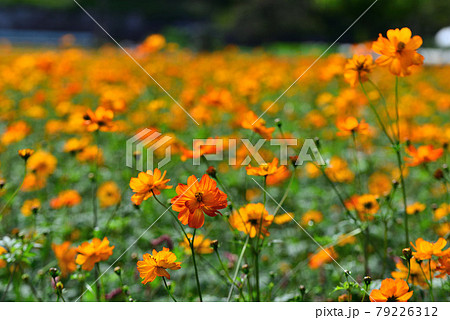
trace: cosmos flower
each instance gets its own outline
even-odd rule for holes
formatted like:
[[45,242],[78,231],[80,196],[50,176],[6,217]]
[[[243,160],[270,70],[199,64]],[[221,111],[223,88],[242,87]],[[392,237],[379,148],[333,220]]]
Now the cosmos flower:
[[394,75],[399,76],[405,76],[411,74],[411,66],[416,65],[422,65],[423,63],[424,57],[415,51],[422,45],[422,38],[418,36],[411,37],[412,33],[410,29],[405,27],[401,29],[391,29],[387,31],[387,38],[384,38],[380,33],[378,40],[373,43],[372,49],[381,56],[376,59],[377,65],[388,67],[390,72]]
[[262,203],[255,204],[248,204],[232,214],[229,219],[230,225],[234,228],[249,235],[252,238],[256,237],[259,233],[259,237],[262,238],[265,236],[269,236],[270,234],[267,229],[272,223],[274,219],[274,215],[269,215],[267,211]]
[[338,120],[336,124],[336,125],[339,130],[340,131],[336,134],[339,136],[345,137],[350,136],[355,133],[364,134],[368,134],[369,129],[369,125],[366,123],[364,119],[362,119],[359,123],[358,120],[354,117],[349,117],[343,118]]
[[94,111],[88,109],[83,117],[84,121],[84,125],[86,126],[87,131],[91,132],[96,131],[113,131],[115,128],[114,122],[113,124],[114,113],[112,110],[106,109],[103,107],[99,107]]
[[363,82],[367,81],[369,73],[372,71],[375,66],[373,59],[371,55],[363,55],[355,54],[351,59],[347,60],[347,63],[344,68],[344,80],[348,83],[353,87],[357,85],[359,81]]
[[115,182],[111,181],[107,181],[100,185],[97,191],[97,196],[99,200],[101,209],[102,208],[104,208],[116,205],[121,201],[121,192],[119,188]]
[[173,187],[166,185],[171,179],[165,179],[166,172],[165,170],[163,174],[158,168],[155,168],[154,171],[148,170],[147,172],[143,172],[139,173],[137,178],[131,178],[129,185],[135,194],[131,197],[131,201],[136,205],[140,205],[143,201],[148,199],[154,195],[159,195],[161,192],[161,190],[170,189]]
[[101,261],[106,261],[113,254],[113,250],[115,246],[109,246],[109,241],[106,237],[102,240],[95,238],[90,242],[84,242],[75,249],[78,253],[76,260],[76,264],[81,265],[83,270],[89,271],[93,269],[95,264]]
[[[214,252],[214,250],[211,246],[211,240],[207,238],[200,234],[197,234],[195,237],[193,246],[194,246],[195,253],[202,254],[208,254]],[[190,244],[189,243],[186,237],[184,237],[184,241],[180,243],[180,246],[184,248],[186,254],[191,254]],[[192,239],[193,235],[189,233],[187,234],[188,238]]]
[[66,191],[61,191],[58,195],[58,197],[54,198],[50,201],[50,207],[53,209],[59,209],[65,207],[69,208],[77,205],[81,202],[82,198],[76,190],[64,190]]
[[61,270],[61,276],[64,277],[76,270],[77,266],[76,267],[75,259],[77,252],[76,248],[71,247],[72,243],[70,241],[66,241],[59,245],[54,243],[52,245],[52,249],[58,261],[58,264]]
[[193,175],[189,177],[186,185],[180,183],[176,188],[177,195],[171,201],[173,210],[179,212],[178,217],[182,224],[186,225],[187,224],[192,228],[199,228],[203,226],[205,219],[204,214],[213,217],[220,213],[219,210],[227,207],[227,195],[217,188],[217,183],[206,174],[204,174],[200,181]]
[[29,199],[24,202],[21,208],[21,213],[26,217],[30,216],[34,213],[32,212],[37,212],[40,208],[41,207],[41,203],[39,199]]
[[413,294],[413,291],[409,291],[409,287],[405,280],[399,279],[395,279],[387,278],[382,281],[380,289],[374,289],[370,294],[370,300],[373,302],[405,302],[409,300]]
[[287,167],[285,166],[278,166],[279,161],[278,158],[274,158],[270,163],[261,164],[259,167],[253,167],[250,165],[246,166],[247,175],[258,176],[263,176],[267,177],[273,175],[284,175],[286,171],[288,171]]
[[177,258],[175,254],[171,252],[168,248],[163,248],[163,250],[158,252],[155,250],[153,250],[152,254],[147,253],[143,255],[143,260],[137,262],[137,269],[139,272],[143,284],[154,281],[157,276],[164,277],[170,279],[170,275],[166,269],[177,270],[181,268],[181,262],[175,262]]
[[405,157],[408,166],[417,166],[421,164],[426,163],[433,162],[440,158],[443,154],[443,148],[434,149],[432,145],[419,146],[417,149],[413,145],[409,145],[406,149],[406,153],[412,158]]
[[439,257],[450,253],[450,248],[446,250],[442,251],[448,242],[443,238],[439,238],[435,243],[429,242],[421,238],[418,238],[415,243],[415,246],[411,241],[411,244],[416,252],[412,252],[414,257],[419,260],[426,260],[430,259],[434,256]]

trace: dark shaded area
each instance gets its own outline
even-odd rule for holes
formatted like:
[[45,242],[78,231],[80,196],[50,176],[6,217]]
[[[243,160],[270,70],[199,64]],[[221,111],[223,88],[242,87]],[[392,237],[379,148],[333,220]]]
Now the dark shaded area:
[[[77,0],[117,39],[139,41],[151,33],[163,33],[171,40],[194,48],[205,49],[217,48],[229,43],[254,46],[275,42],[324,41],[329,42],[333,41],[375,0],[248,0],[242,1],[228,0]],[[340,41],[345,42],[357,42],[376,38],[379,32],[384,32],[389,28],[407,26],[411,28],[414,34],[420,34],[425,39],[431,39],[439,29],[448,25],[448,18],[450,11],[450,2],[435,0],[379,0]],[[71,31],[92,32],[102,40],[106,36],[72,0],[0,0],[0,29]]]

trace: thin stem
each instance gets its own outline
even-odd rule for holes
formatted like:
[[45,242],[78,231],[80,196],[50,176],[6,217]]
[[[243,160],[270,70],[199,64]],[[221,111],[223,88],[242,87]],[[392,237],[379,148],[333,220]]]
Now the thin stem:
[[[424,271],[422,267],[422,266],[421,262],[419,265],[425,280],[428,285],[430,289],[430,296],[431,296],[433,303],[434,301],[434,297],[432,287],[432,283],[428,280]],[[431,259],[429,260],[430,276],[430,281],[431,279]]]
[[[249,240],[249,236],[247,235],[245,242],[243,246],[237,262],[236,264],[236,268],[232,279],[235,283],[237,277],[242,260],[248,244]],[[230,288],[227,300],[228,303],[230,301],[234,286],[233,284]]]
[[356,171],[357,180],[357,184],[358,190],[362,190],[361,178],[361,174],[360,172],[357,151],[356,133],[353,131],[352,131],[352,138],[354,146],[354,153],[353,151],[355,165]]
[[11,272],[9,280],[4,292],[3,293],[1,301],[4,301],[6,297],[8,291],[13,280],[16,269],[16,268],[13,264],[13,271]]
[[[97,302],[100,302],[101,300],[101,291],[100,282],[97,280],[96,283],[96,298]],[[96,263],[94,269],[94,275],[95,279],[98,279],[98,278],[100,274],[100,268],[98,263]]]
[[408,215],[406,210],[407,208],[407,204],[406,189],[403,172],[401,156],[401,152],[399,147],[398,145],[395,149],[397,158],[397,162],[399,170],[402,193],[403,204],[404,210],[405,232],[405,247],[409,247],[409,234],[408,219]]
[[172,294],[169,288],[168,287],[167,283],[164,276],[162,278],[166,289],[169,295],[175,303],[176,301],[177,303],[177,301]]
[[254,257],[255,271],[255,279],[256,295],[256,299],[259,303],[260,299],[260,295],[259,276],[259,255],[261,250],[259,242],[260,240],[264,216],[264,212],[266,204],[266,184],[267,176],[264,176],[263,187],[264,192],[263,195],[263,210],[261,214],[259,225],[259,230],[256,238],[255,245]]
[[99,149],[99,132],[98,130],[94,132],[95,140],[95,141],[97,149],[96,157],[94,165],[94,169],[92,181],[92,196],[93,216],[93,226],[94,230],[97,228],[98,224],[97,200],[98,176],[98,166],[100,150]]
[[398,100],[398,78],[396,75],[395,88],[395,105],[396,119],[397,135],[397,139],[399,143],[400,141],[400,132],[399,117]]
[[200,283],[199,279],[197,266],[195,256],[195,252],[194,245],[196,230],[198,229],[194,229],[192,240],[190,242],[190,246],[192,254],[192,256],[195,272],[196,281],[198,293],[200,301],[201,302],[203,302],[202,297]]

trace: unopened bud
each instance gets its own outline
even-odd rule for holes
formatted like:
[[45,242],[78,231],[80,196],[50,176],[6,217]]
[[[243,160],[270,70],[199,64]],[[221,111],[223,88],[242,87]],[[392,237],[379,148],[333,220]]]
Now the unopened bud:
[[402,251],[404,258],[409,261],[410,259],[411,261],[412,256],[412,252],[410,248],[404,248]]
[[214,166],[209,166],[209,167],[206,171],[207,174],[211,177],[215,179],[216,179],[217,173],[217,172]]
[[248,264],[244,264],[242,267],[242,272],[243,270],[244,274],[248,274],[249,272],[249,268]]
[[443,174],[442,168],[441,170],[440,168],[436,170],[433,175],[435,179],[440,180],[444,177],[444,172]]
[[121,276],[121,274],[122,270],[120,266],[118,266],[114,268],[114,272],[119,276]]
[[49,270],[49,274],[50,274],[52,278],[54,278],[58,277],[60,273],[58,269],[56,268],[50,268]]
[[281,120],[278,118],[277,117],[274,121],[276,125],[280,128],[281,128],[282,124]]
[[211,241],[210,245],[216,252],[218,248],[218,240],[213,240],[214,241]]
[[299,291],[300,291],[302,295],[304,295],[306,291],[306,289],[304,285],[300,285],[299,287]]
[[369,286],[371,283],[372,279],[371,277],[367,275],[367,276],[364,277],[364,283],[367,285],[365,286]]

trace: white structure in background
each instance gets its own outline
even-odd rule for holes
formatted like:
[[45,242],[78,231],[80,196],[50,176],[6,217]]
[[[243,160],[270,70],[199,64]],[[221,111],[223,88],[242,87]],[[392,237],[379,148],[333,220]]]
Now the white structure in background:
[[441,48],[449,48],[450,46],[450,26],[448,27],[446,27],[438,31],[435,37],[435,41],[437,46]]

